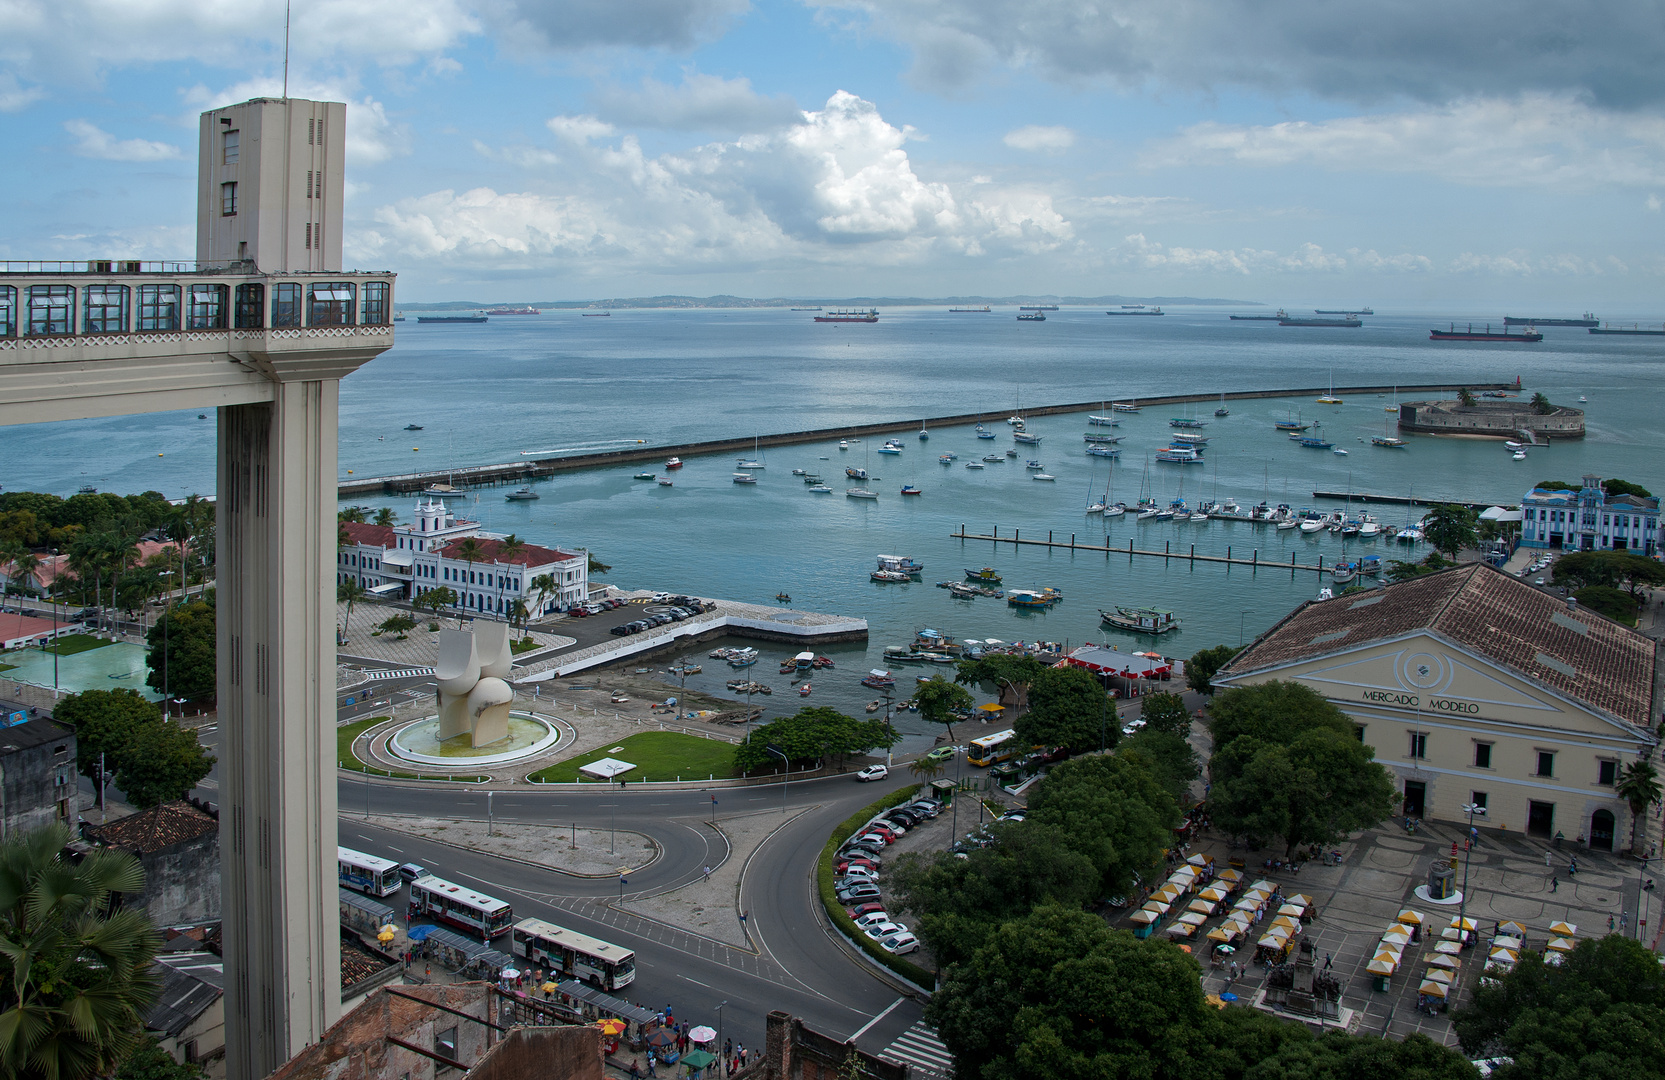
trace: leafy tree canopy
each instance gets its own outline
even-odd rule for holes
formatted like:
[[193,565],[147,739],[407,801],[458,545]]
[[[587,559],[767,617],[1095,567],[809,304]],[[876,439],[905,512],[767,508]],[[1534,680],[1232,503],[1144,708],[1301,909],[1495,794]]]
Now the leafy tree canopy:
[[180,1064],[154,1039],[150,1039],[128,1057],[116,1074],[116,1080],[199,1080],[204,1074],[202,1068],[194,1064]]
[[1196,653],[1185,664],[1187,686],[1193,691],[1211,695],[1215,692],[1210,682],[1214,675],[1242,649],[1222,644]]
[[134,806],[144,809],[183,797],[208,774],[217,759],[205,753],[194,730],[185,728],[171,719],[137,727],[116,757],[114,782]]
[[1432,548],[1448,557],[1454,558],[1459,551],[1476,546],[1478,542],[1477,525],[1478,516],[1476,511],[1453,504],[1437,504],[1430,511],[1423,529],[1425,537]]
[[1145,766],[1176,802],[1184,806],[1190,802],[1191,785],[1201,774],[1201,762],[1195,750],[1185,737],[1172,731],[1147,726],[1121,744],[1117,756],[1137,760]]
[[954,682],[968,686],[984,686],[991,692],[1001,695],[1002,701],[1015,686],[1017,698],[1011,704],[1021,706],[1027,689],[1043,671],[1047,670],[1047,665],[1032,657],[998,653],[992,653],[977,659],[962,659],[958,663]]
[[955,712],[969,710],[975,701],[963,687],[939,677],[934,677],[927,682],[916,686],[912,699],[918,706],[922,718],[929,723],[943,724],[951,741],[953,737],[952,724]]
[[166,691],[170,696],[191,699],[212,698],[216,692],[216,641],[214,592],[210,591],[186,601],[170,605],[149,632],[147,660],[150,670],[146,683],[157,691]]
[[1611,496],[1628,495],[1644,498],[1651,498],[1651,492],[1640,485],[1618,478],[1609,478],[1602,483],[1606,493]]
[[1560,491],[1575,491],[1579,490],[1579,486],[1558,480],[1547,480],[1538,483],[1535,487],[1536,490]]
[[1192,718],[1180,695],[1169,692],[1145,694],[1141,700],[1141,718],[1146,721],[1145,730],[1153,729],[1177,735],[1183,738],[1189,736]]
[[1452,1014],[1453,1025],[1464,1050],[1474,1057],[1507,1056],[1515,1062],[1493,1073],[1497,1080],[1574,1080],[1587,1077],[1642,1078],[1659,1076],[1658,1063],[1665,1061],[1665,978],[1656,959],[1642,944],[1611,934],[1603,938],[1581,940],[1560,966],[1547,966],[1538,952],[1525,952],[1513,971],[1499,978],[1495,985],[1479,984],[1469,1005]]
[[1179,807],[1158,776],[1133,757],[1093,755],[1059,763],[1031,789],[1026,823],[1056,827],[1071,848],[1087,856],[1100,875],[1100,896],[1115,896],[1130,887],[1136,874],[1144,875],[1157,863],[1172,839],[1172,830],[1181,817]]
[[749,741],[736,747],[734,765],[736,771],[757,771],[772,768],[779,760],[766,752],[765,747],[772,744],[797,763],[825,757],[842,758],[893,745],[900,738],[882,719],[857,720],[828,707],[807,706],[792,716],[779,719],[753,729]]
[[1083,668],[1071,666],[1044,667],[1029,685],[1029,709],[1013,723],[1019,742],[1025,745],[1067,747],[1073,754],[1114,745],[1120,735],[1115,710],[1097,676]]
[[1222,750],[1241,736],[1250,736],[1269,743],[1287,744],[1299,733],[1313,728],[1328,729],[1354,739],[1354,723],[1336,707],[1310,688],[1298,682],[1276,680],[1256,685],[1230,688],[1217,696],[1207,706],[1207,722],[1214,741],[1215,752],[1210,767],[1214,780],[1228,779],[1234,766],[1231,757],[1222,757]]
[[176,508],[161,493],[152,491],[126,496],[107,493],[82,493],[67,498],[31,491],[0,492],[0,540],[14,540],[31,547],[48,546],[66,547],[82,533],[104,529],[122,518],[131,521],[140,533],[163,525]]
[[1571,594],[1580,604],[1606,617],[1628,626],[1634,626],[1637,620],[1638,603],[1630,594],[1618,589],[1605,586],[1586,586]]
[[1399,1080],[1476,1080],[1478,1072],[1462,1054],[1421,1034],[1413,1034],[1401,1041],[1368,1035],[1352,1035],[1332,1029],[1315,1039],[1287,1039],[1276,1052],[1258,1060],[1244,1075],[1245,1080],[1381,1080],[1390,1076]]
[[159,707],[131,687],[111,690],[90,690],[64,697],[53,709],[54,718],[75,727],[79,772],[96,783],[101,752],[105,757],[106,774],[113,774],[116,768],[116,759],[138,728],[162,723],[162,715]]
[[1553,563],[1552,578],[1557,583],[1577,588],[1594,586],[1616,588],[1628,584],[1633,599],[1637,599],[1641,588],[1665,584],[1665,565],[1654,559],[1628,551],[1567,552]]

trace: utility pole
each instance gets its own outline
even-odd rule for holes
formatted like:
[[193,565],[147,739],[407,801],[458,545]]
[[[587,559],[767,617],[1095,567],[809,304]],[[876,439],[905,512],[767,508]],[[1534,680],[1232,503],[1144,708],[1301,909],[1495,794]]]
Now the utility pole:
[[1474,819],[1476,815],[1484,817],[1487,808],[1469,801],[1459,808],[1468,815],[1469,832],[1465,837],[1465,844],[1468,848],[1464,860],[1464,871],[1462,897],[1460,904],[1458,928],[1459,932],[1459,944],[1462,944],[1462,935],[1467,932],[1466,925],[1466,903],[1468,896],[1468,875],[1469,865],[1472,860],[1472,843],[1474,835]]

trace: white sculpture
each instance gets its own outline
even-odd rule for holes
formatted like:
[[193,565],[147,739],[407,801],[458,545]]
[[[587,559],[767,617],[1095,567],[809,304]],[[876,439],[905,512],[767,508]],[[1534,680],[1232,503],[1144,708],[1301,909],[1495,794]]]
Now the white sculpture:
[[472,631],[446,629],[441,632],[435,675],[439,690],[439,739],[443,741],[464,734],[470,734],[472,747],[481,747],[506,739],[513,692],[507,681],[512,663],[507,623],[479,622]]

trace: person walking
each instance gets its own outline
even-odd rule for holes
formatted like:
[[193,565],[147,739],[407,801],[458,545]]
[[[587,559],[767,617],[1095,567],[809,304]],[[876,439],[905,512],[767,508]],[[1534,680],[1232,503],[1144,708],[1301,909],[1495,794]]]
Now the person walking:
[[1544,854],[1544,859],[1546,868],[1550,868],[1552,864],[1552,857],[1550,851],[1546,850]]
[[1552,875],[1551,880],[1551,887],[1550,891],[1553,893],[1557,891],[1558,887],[1558,877]]

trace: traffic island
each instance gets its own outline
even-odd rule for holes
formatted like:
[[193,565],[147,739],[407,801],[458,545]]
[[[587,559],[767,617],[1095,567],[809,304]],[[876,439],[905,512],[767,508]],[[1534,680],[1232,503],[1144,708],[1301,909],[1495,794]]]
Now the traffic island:
[[579,772],[582,767],[611,758],[630,763],[635,767],[617,778],[625,785],[641,782],[707,781],[732,777],[735,746],[728,741],[671,731],[649,731],[632,735],[605,746],[551,765],[528,776],[530,783],[602,782]]
[[359,819],[372,825],[417,836],[427,840],[582,877],[605,878],[637,872],[657,860],[661,853],[656,843],[647,835],[627,830],[586,828],[570,823],[531,824],[452,818],[375,815]]

